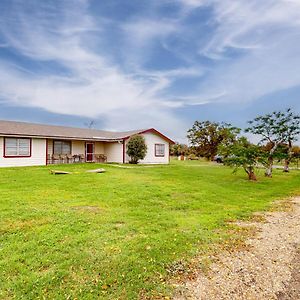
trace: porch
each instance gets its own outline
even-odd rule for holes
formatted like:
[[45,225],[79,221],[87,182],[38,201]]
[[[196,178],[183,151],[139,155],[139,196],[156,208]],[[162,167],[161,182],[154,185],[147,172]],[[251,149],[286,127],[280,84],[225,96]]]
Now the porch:
[[74,140],[52,140],[48,139],[46,144],[47,160],[47,164],[68,164],[88,162],[94,162],[103,163],[107,162],[107,156],[105,153],[105,142],[94,142]]

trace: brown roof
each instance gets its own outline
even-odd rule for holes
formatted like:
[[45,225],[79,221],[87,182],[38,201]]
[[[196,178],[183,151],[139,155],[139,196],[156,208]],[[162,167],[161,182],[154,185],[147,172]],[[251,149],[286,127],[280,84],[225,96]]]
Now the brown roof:
[[11,136],[18,136],[41,137],[53,138],[76,139],[84,140],[107,141],[112,141],[127,138],[135,134],[148,132],[152,131],[160,135],[171,143],[174,142],[151,127],[151,129],[145,129],[122,132],[115,132],[92,129],[76,128],[72,127],[58,126],[48,125],[32,123],[9,121],[0,120],[0,135]]

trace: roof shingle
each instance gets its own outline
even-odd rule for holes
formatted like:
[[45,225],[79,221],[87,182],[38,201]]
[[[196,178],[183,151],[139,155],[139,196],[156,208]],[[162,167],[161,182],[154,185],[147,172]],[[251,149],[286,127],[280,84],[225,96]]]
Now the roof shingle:
[[72,127],[58,126],[39,124],[22,122],[8,121],[0,120],[0,135],[21,136],[41,137],[54,138],[78,139],[87,140],[96,140],[101,141],[110,140],[119,140],[130,136],[136,134],[147,131],[147,129],[129,131],[121,132],[113,132],[93,129],[77,128]]

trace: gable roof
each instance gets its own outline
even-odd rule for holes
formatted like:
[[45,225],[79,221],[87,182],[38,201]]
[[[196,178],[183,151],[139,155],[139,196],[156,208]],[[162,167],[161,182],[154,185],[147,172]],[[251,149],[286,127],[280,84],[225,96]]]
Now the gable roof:
[[120,132],[105,131],[101,130],[70,127],[49,125],[33,123],[20,122],[0,120],[0,136],[15,136],[38,137],[48,138],[63,139],[78,139],[82,140],[105,141],[115,141],[119,140],[126,139],[135,134],[139,134],[149,132],[155,133],[159,135],[171,143],[174,142],[153,128],[136,130]]

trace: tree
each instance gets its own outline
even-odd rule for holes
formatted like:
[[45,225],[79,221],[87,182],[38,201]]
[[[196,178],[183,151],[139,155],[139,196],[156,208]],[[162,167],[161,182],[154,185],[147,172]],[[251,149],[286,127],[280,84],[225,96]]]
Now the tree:
[[234,167],[235,173],[239,167],[242,167],[247,174],[248,175],[248,179],[252,181],[256,181],[257,179],[255,172],[255,168],[257,167],[259,163],[263,162],[263,153],[260,147],[256,145],[251,144],[245,137],[240,137],[236,142],[229,145],[225,145],[219,148],[220,152],[225,157],[224,163],[230,166]]
[[138,135],[133,135],[129,140],[127,144],[127,150],[126,152],[129,157],[130,157],[130,163],[135,164],[137,164],[140,159],[144,159],[147,153],[147,146],[145,140],[143,136],[136,134]]
[[276,151],[280,144],[288,144],[289,150],[289,154],[285,164],[285,170],[288,171],[288,167],[291,156],[292,143],[297,140],[297,137],[300,133],[300,116],[293,113],[290,108],[285,111],[275,111],[269,114],[257,117],[253,120],[248,122],[250,125],[245,131],[256,135],[260,135],[261,137],[260,143],[268,142],[271,146],[268,155],[268,161],[265,173],[265,176],[272,177],[272,171],[275,151]]
[[[284,143],[280,143],[277,147],[275,151],[273,153],[273,160],[278,162],[285,161],[289,156],[289,152],[288,145]],[[265,153],[266,157],[268,157],[269,153],[273,146],[273,144],[269,142],[265,145],[262,145],[261,148],[264,153]],[[268,159],[267,159],[264,165],[266,168],[268,167],[269,163]]]
[[292,149],[292,158],[296,163],[297,169],[299,169],[299,165],[300,153],[300,146],[293,146]]
[[176,156],[185,155],[188,153],[189,149],[187,145],[183,144],[176,143],[170,147],[170,153],[172,156]]
[[187,136],[190,141],[192,147],[195,151],[197,156],[205,157],[209,160],[213,160],[214,156],[217,155],[218,148],[221,144],[225,144],[230,143],[237,138],[237,136],[241,129],[231,126],[233,125],[226,123],[221,123],[206,121],[195,121],[191,129],[188,130],[188,134]]

